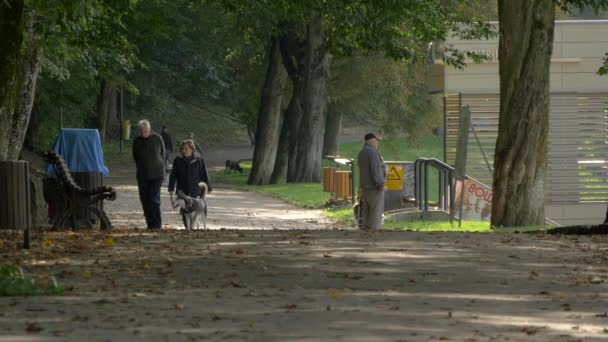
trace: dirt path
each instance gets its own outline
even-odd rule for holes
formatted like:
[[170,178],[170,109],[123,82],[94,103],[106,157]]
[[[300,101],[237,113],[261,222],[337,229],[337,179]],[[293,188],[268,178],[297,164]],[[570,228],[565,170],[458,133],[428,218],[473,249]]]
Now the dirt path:
[[[254,192],[224,189],[219,185],[214,185],[214,189],[208,196],[209,211],[207,225],[208,229],[325,229],[331,226],[332,222],[323,217],[322,210],[309,210],[296,207],[274,198]],[[136,228],[145,228],[145,222],[135,181],[135,169],[122,167],[124,168],[113,168],[110,176],[105,178],[105,183],[111,186],[116,190],[118,195],[116,201],[105,201],[105,208],[114,226],[119,229]],[[182,229],[183,225],[179,214],[171,206],[171,201],[166,183],[162,185],[161,196],[161,209],[164,229]],[[243,157],[251,147],[236,145],[214,149],[207,162],[211,170],[218,171],[223,169],[221,157],[229,155]],[[210,179],[213,180],[213,172]]]
[[[114,183],[120,192],[120,201],[106,205],[118,229],[110,233],[94,232],[35,233],[32,249],[25,251],[14,247],[20,238],[0,233],[0,265],[17,265],[41,281],[52,275],[67,289],[64,296],[42,297],[0,297],[0,341],[322,341],[534,341],[559,342],[608,340],[608,236],[582,237],[541,235],[383,232],[371,234],[352,230],[336,230],[315,211],[302,210],[257,194],[217,189],[210,196],[210,230],[190,232],[178,229],[151,232],[132,228],[144,226],[135,187],[129,184],[129,175],[117,173]],[[167,198],[163,197],[163,210],[168,229],[179,224],[178,215],[170,211]]]
[[[325,229],[332,223],[322,216],[322,210],[307,210],[296,207],[275,199],[253,192],[230,190],[218,188],[208,195],[209,213],[207,224],[208,229]],[[138,195],[137,187],[133,185],[114,185],[120,196],[113,202],[108,202],[105,206],[112,222],[118,229],[131,228],[145,228],[145,222]],[[183,229],[180,215],[171,208],[171,200],[164,186],[161,198],[161,208],[164,228],[171,229]]]
[[21,264],[28,274],[55,275],[68,290],[62,297],[0,298],[0,341],[191,341],[195,340],[246,341],[325,340],[364,341],[605,341],[608,337],[607,237],[559,237],[489,234],[425,234],[386,232],[370,235],[355,231],[320,230],[281,231],[239,230],[196,232],[173,230],[157,233],[128,230],[110,234],[49,234],[39,237],[30,253],[4,247],[0,261]]

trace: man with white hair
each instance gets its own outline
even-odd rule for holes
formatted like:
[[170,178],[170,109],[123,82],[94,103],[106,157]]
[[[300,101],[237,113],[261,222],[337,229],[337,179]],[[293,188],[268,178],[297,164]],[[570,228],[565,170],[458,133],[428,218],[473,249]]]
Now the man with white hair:
[[150,124],[148,120],[140,120],[137,126],[138,130],[138,136],[134,141],[132,146],[133,158],[136,164],[139,194],[143,209],[148,229],[162,229],[162,223],[160,205],[160,193],[161,187],[165,174],[165,147],[161,136],[152,131]]

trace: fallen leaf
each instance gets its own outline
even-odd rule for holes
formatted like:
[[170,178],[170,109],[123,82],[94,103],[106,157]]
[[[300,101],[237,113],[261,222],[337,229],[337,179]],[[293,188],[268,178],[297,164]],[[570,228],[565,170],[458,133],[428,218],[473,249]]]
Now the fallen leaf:
[[175,309],[179,310],[183,310],[185,306],[183,305],[185,304],[175,304]]
[[43,328],[36,322],[26,322],[26,331],[32,333],[37,333],[43,330]]
[[297,304],[286,304],[288,305],[281,306],[278,308],[289,309],[295,309],[297,306]]
[[341,299],[343,295],[343,292],[339,290],[334,288],[330,288],[329,290],[328,288],[328,295],[332,298],[338,300],[336,299]]
[[44,246],[47,247],[51,247],[53,245],[53,241],[50,239],[46,239],[44,242]]
[[538,332],[538,328],[534,327],[524,327],[520,330],[523,332],[527,334],[528,335],[534,335]]
[[66,335],[65,331],[61,330],[54,330],[53,333],[54,336],[61,337]]
[[592,276],[590,277],[589,278],[589,282],[593,284],[599,284],[604,282],[604,279],[600,278],[596,276]]
[[107,239],[105,239],[103,243],[105,247],[112,247],[114,243],[113,240],[114,239],[109,238]]

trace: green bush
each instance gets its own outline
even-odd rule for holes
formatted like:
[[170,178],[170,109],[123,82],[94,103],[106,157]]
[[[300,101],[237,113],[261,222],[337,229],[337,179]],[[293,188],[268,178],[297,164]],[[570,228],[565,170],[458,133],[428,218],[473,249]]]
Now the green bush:
[[64,289],[60,287],[54,277],[50,277],[48,283],[44,288],[37,285],[34,279],[25,276],[22,269],[11,266],[0,267],[0,296],[21,296],[44,295],[63,295]]

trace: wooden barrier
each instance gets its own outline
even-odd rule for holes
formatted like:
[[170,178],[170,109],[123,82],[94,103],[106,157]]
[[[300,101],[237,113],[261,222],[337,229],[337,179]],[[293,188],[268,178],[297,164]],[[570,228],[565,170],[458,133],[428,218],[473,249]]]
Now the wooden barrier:
[[350,171],[335,171],[334,180],[334,186],[336,198],[350,199],[352,192],[352,185],[351,178],[352,176]]
[[334,176],[336,171],[336,167],[325,167],[323,170],[323,192],[334,192]]

